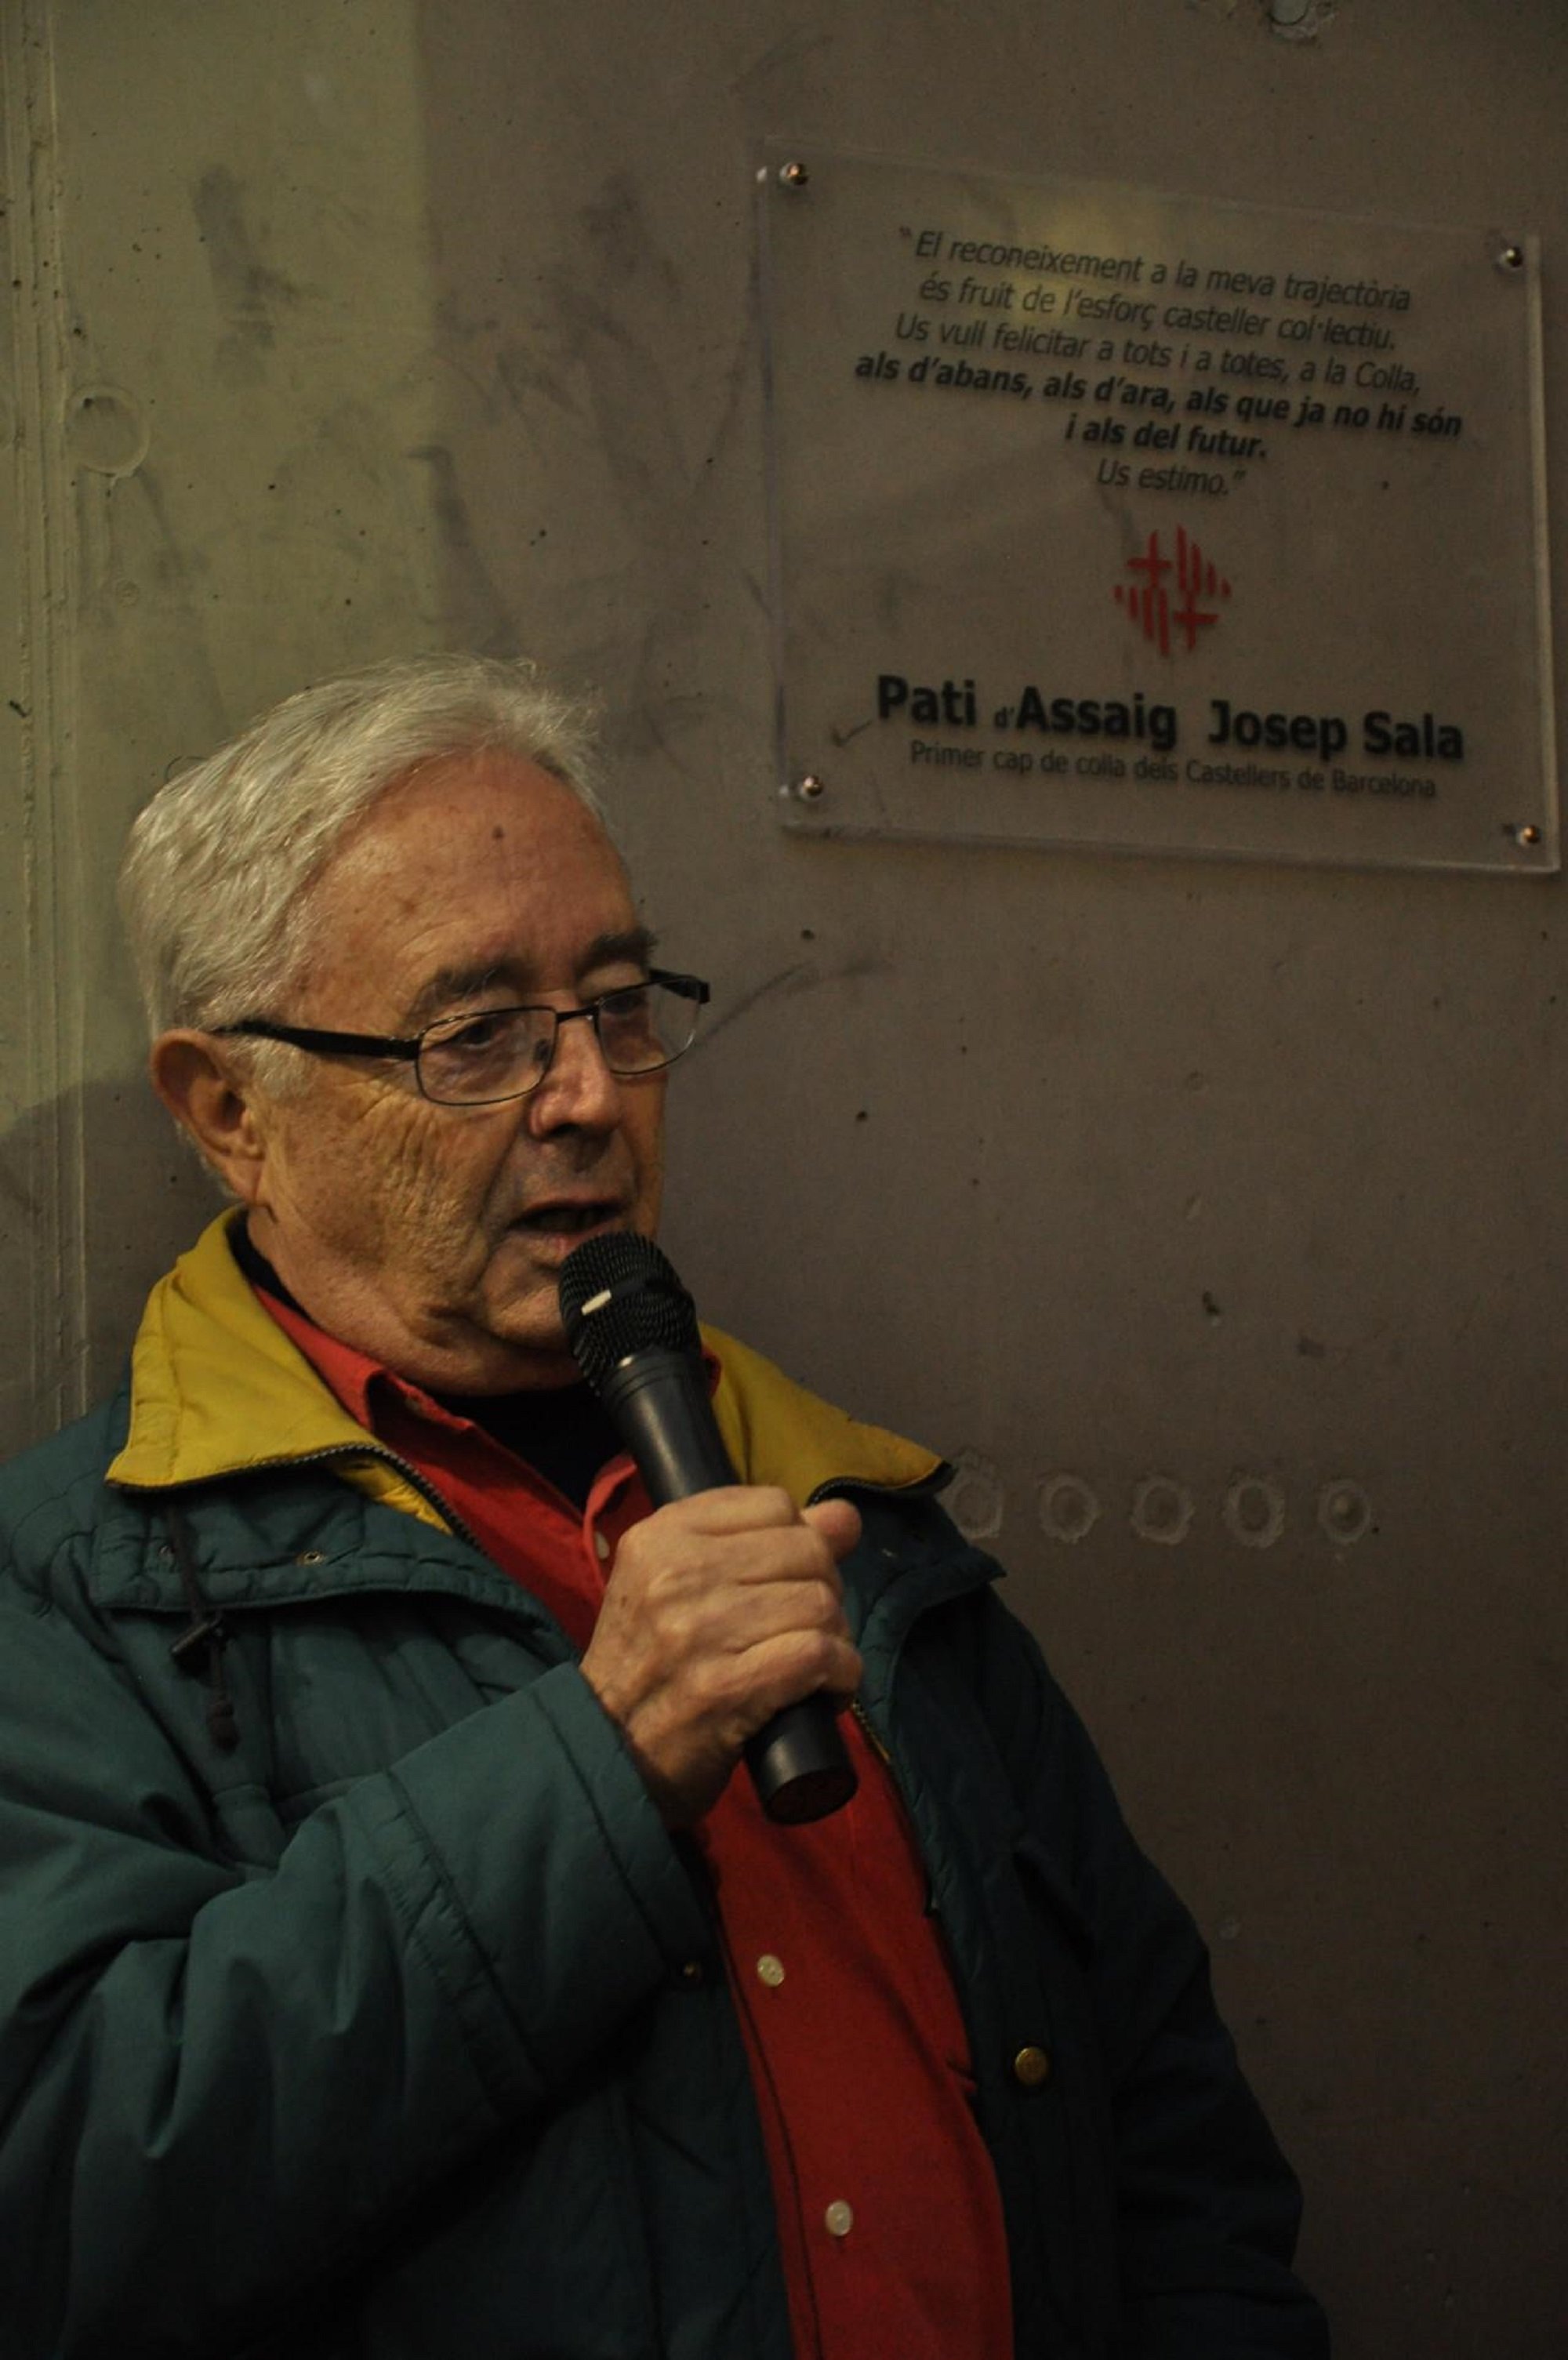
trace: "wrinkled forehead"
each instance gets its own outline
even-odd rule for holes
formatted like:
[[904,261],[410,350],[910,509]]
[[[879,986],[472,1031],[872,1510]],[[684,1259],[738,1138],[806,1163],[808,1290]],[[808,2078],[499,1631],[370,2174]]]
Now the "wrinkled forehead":
[[455,881],[471,887],[480,874],[530,890],[599,890],[611,880],[630,893],[625,863],[599,817],[569,783],[521,756],[495,750],[429,761],[388,784],[341,837],[312,884],[312,894],[324,902],[340,902],[369,890],[389,895],[388,910],[416,905]]
[[503,748],[484,748],[428,759],[387,783],[339,841],[331,866],[365,842],[425,844],[432,827],[488,828],[496,841],[517,835],[546,847],[557,839],[589,838],[615,853],[608,832],[588,799],[566,779],[532,759]]
[[600,956],[604,945],[644,942],[625,865],[598,817],[565,782],[517,755],[488,753],[424,765],[387,789],[343,838],[311,888],[301,949],[310,977],[358,967],[360,980],[396,996],[400,1005],[424,1004],[439,978],[495,972],[517,986],[570,984]]

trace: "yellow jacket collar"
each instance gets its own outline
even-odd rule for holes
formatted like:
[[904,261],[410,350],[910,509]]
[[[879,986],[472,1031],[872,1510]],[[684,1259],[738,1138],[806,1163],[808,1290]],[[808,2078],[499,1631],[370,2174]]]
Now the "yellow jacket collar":
[[[162,1489],[332,1452],[363,1453],[376,1447],[260,1303],[230,1251],[226,1230],[241,1214],[234,1209],[219,1217],[151,1292],[134,1349],[130,1423],[126,1442],[108,1470],[109,1480],[134,1488]],[[713,1404],[724,1441],[745,1480],[780,1484],[800,1502],[826,1483],[849,1480],[902,1489],[927,1481],[942,1465],[934,1454],[878,1427],[858,1422],[796,1384],[762,1356],[714,1328],[702,1331],[723,1371]]]
[[343,1409],[257,1298],[229,1249],[227,1230],[242,1215],[236,1208],[214,1219],[148,1296],[133,1351],[131,1413],[126,1442],[107,1470],[110,1480],[141,1489],[191,1483],[335,1448],[367,1447],[366,1432]]

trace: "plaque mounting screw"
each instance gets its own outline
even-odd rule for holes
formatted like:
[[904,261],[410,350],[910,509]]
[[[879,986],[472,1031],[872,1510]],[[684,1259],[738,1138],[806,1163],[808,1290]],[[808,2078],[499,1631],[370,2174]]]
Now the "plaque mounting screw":
[[1516,242],[1506,242],[1499,249],[1497,258],[1498,268],[1506,271],[1518,271],[1524,267],[1526,257],[1524,248]]
[[1541,841],[1541,832],[1539,826],[1533,824],[1523,824],[1514,830],[1516,840],[1521,847],[1538,847]]
[[790,159],[780,165],[778,171],[779,184],[787,189],[798,191],[805,187],[809,180],[809,171],[805,163],[798,159]]
[[820,800],[825,792],[825,781],[819,774],[808,773],[800,780],[795,789],[796,793],[801,800],[811,801]]

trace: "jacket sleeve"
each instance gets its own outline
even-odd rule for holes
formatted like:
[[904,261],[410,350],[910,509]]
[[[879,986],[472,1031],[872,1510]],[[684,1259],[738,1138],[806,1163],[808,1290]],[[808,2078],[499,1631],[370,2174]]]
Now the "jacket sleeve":
[[311,1811],[266,1873],[237,1867],[218,1838],[206,1789],[93,1624],[49,1595],[6,1590],[0,1620],[0,2303],[7,2360],[151,2352],[174,2356],[245,2349],[314,2288],[352,2269],[433,2183],[550,2102],[674,1969],[711,1939],[692,1887],[614,1730],[572,1665],[482,1709]]
[[1064,1907],[1074,1919],[1108,2092],[1120,2280],[1128,2360],[1326,2360],[1330,2342],[1323,2313],[1291,2270],[1301,2209],[1300,2190],[1246,2081],[1213,1998],[1207,1953],[1190,1914],[1133,1840],[1094,1748],[1028,1633],[990,1600],[989,1707],[1028,1827],[1065,1877]]

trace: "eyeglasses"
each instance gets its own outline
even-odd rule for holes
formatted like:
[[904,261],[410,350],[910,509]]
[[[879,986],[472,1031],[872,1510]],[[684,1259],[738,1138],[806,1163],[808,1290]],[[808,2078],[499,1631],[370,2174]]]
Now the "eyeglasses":
[[653,970],[645,980],[596,996],[580,1007],[561,1011],[547,1005],[522,1004],[440,1019],[414,1037],[392,1037],[292,1026],[257,1018],[214,1027],[216,1034],[281,1042],[318,1055],[399,1059],[413,1064],[418,1087],[428,1099],[444,1105],[485,1106],[521,1098],[538,1088],[551,1069],[562,1025],[581,1020],[590,1022],[605,1065],[618,1078],[648,1076],[672,1065],[691,1045],[711,989],[692,976]]

